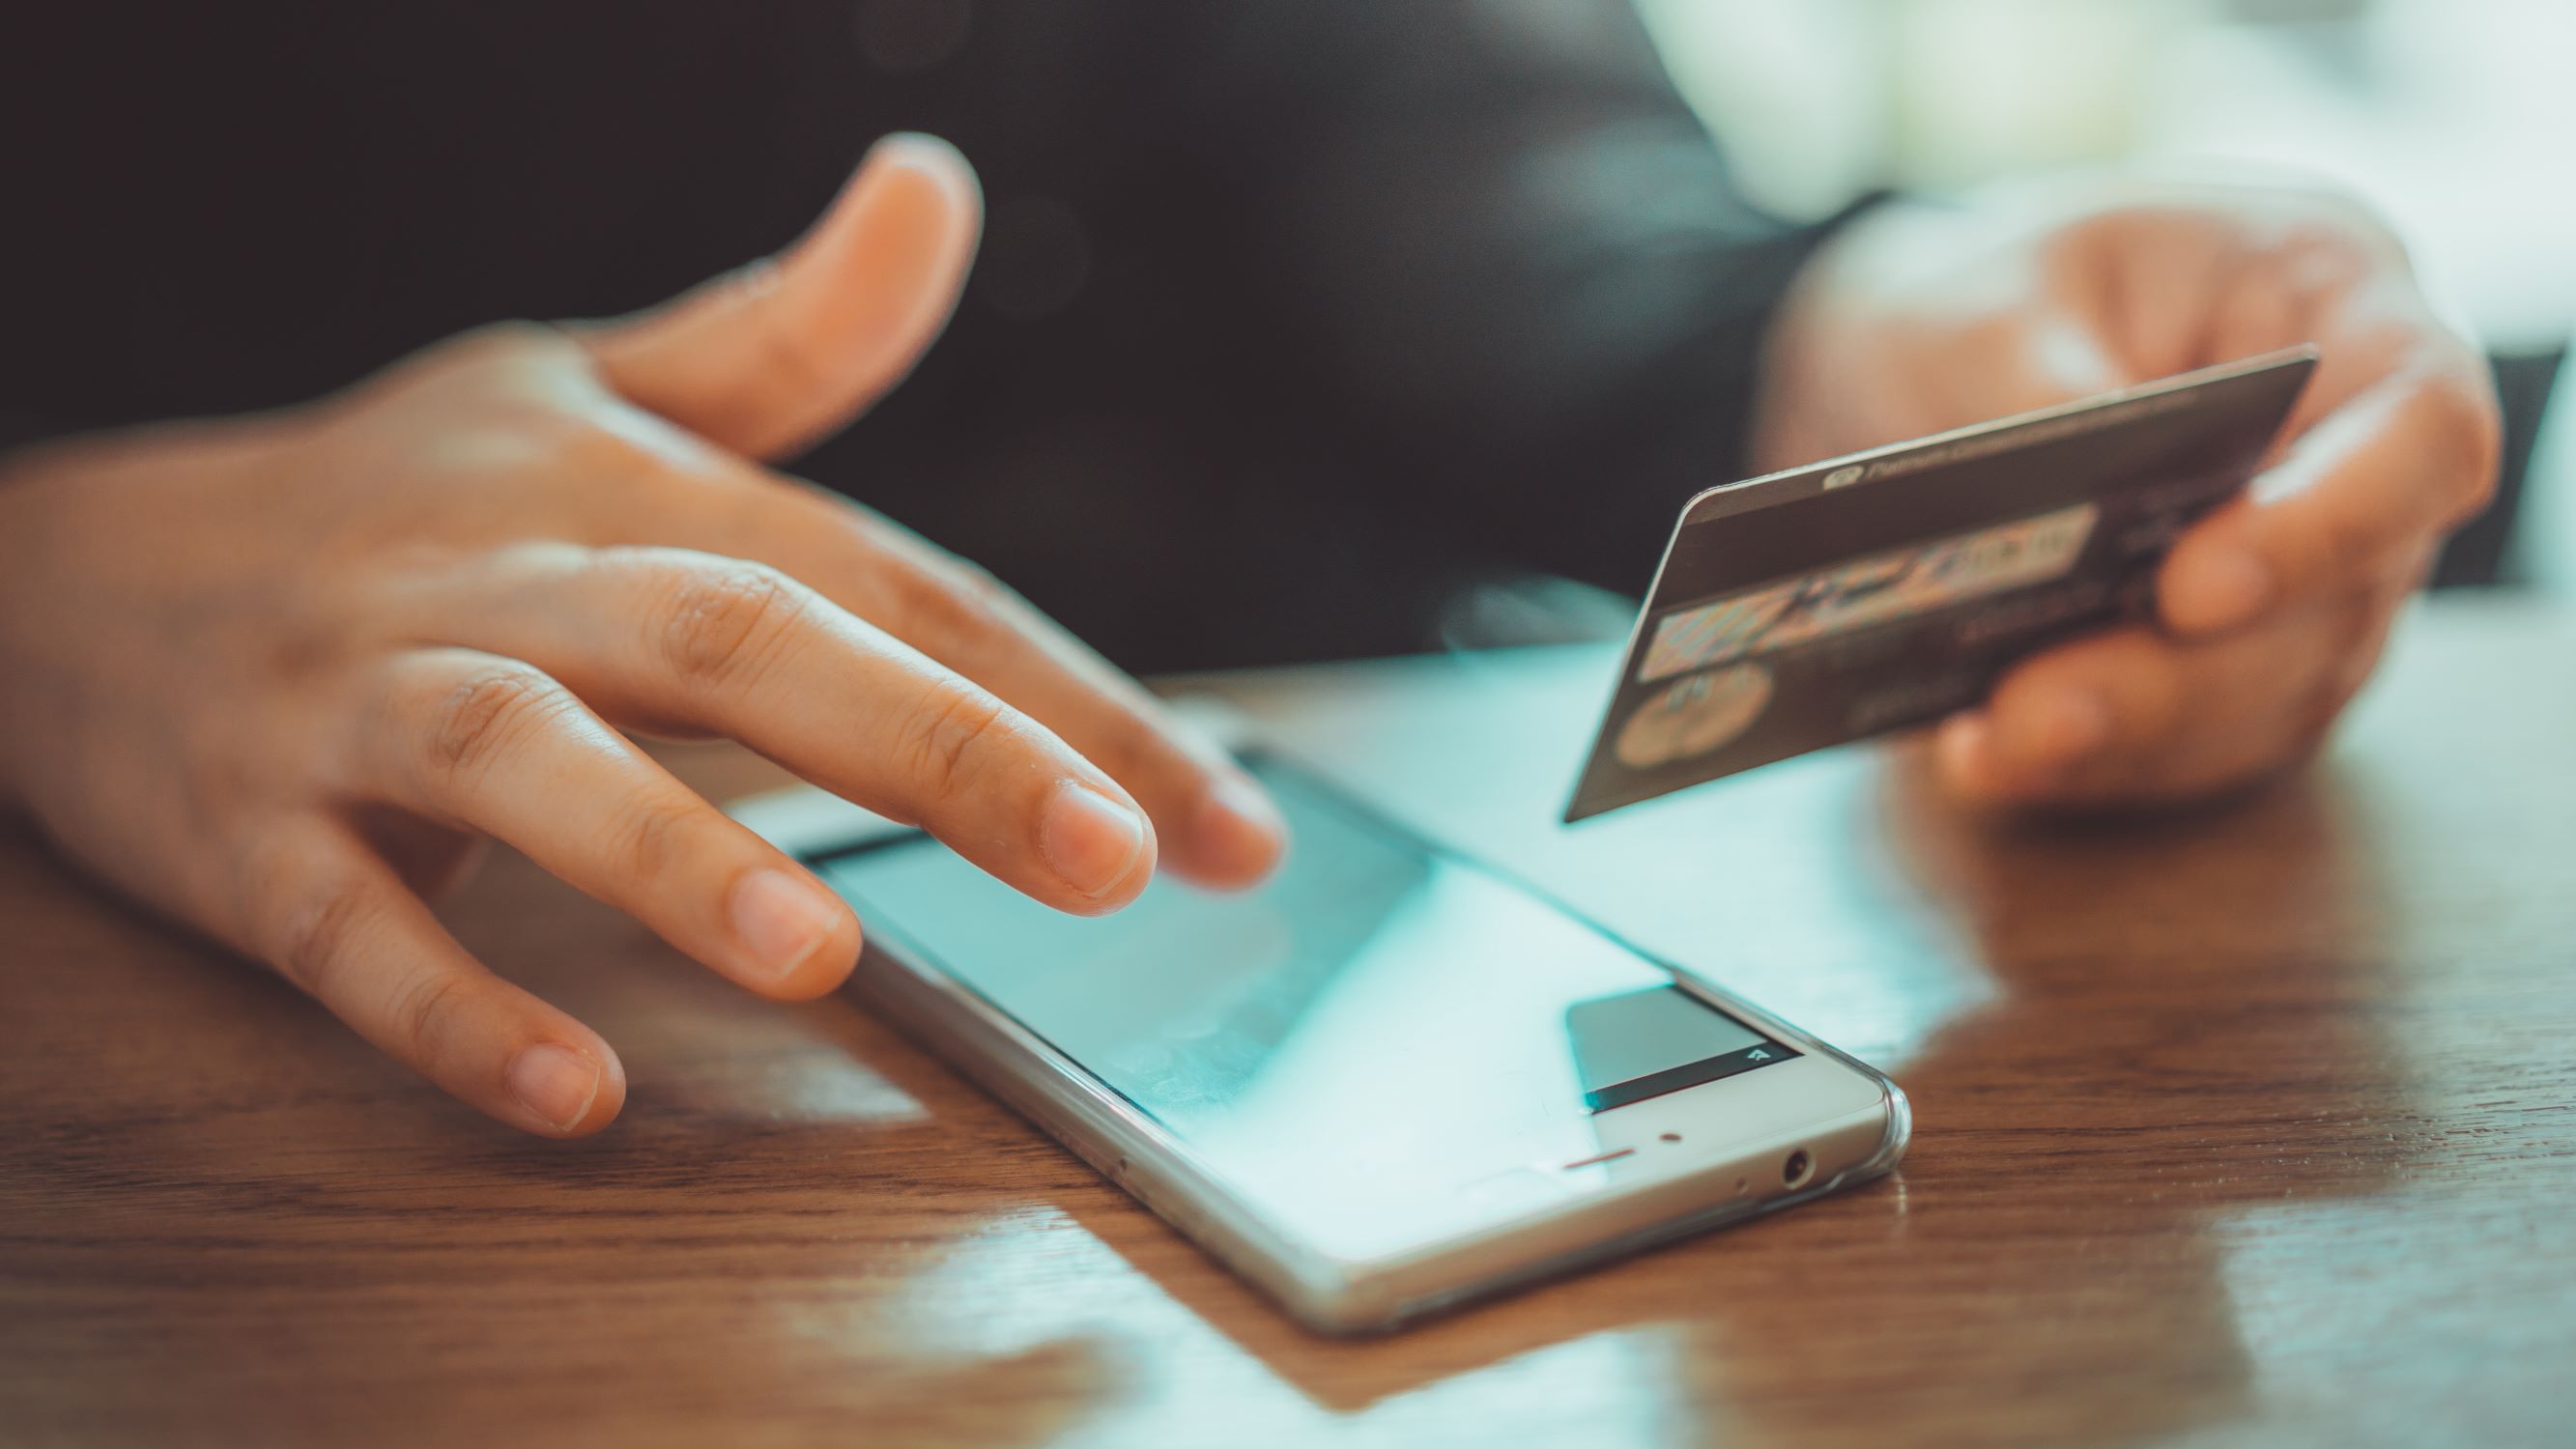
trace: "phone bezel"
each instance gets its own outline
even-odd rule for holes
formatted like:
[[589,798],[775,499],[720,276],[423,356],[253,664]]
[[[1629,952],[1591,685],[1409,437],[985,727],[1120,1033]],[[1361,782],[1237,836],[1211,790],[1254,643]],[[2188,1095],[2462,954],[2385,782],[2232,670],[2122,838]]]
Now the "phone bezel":
[[[1301,1321],[1328,1333],[1376,1332],[1440,1309],[1667,1240],[1787,1207],[1888,1172],[1902,1155],[1911,1130],[1905,1094],[1885,1075],[1751,1003],[1622,939],[1507,876],[1384,815],[1296,757],[1267,744],[1257,747],[1371,823],[1426,851],[1496,877],[1672,976],[1676,984],[1800,1053],[1799,1057],[1599,1113],[1646,1141],[1677,1134],[1684,1149],[1641,1152],[1605,1164],[1589,1189],[1537,1194],[1527,1206],[1479,1230],[1364,1259],[1341,1258],[1284,1230],[1196,1156],[1185,1141],[1078,1062],[900,940],[900,931],[874,931],[848,989],[944,1057],[1218,1259],[1270,1293]],[[916,833],[806,786],[734,802],[732,814],[803,862],[838,856]],[[1793,1185],[1779,1175],[1785,1154],[1805,1149],[1813,1171]],[[1527,1166],[1498,1162],[1498,1177]]]

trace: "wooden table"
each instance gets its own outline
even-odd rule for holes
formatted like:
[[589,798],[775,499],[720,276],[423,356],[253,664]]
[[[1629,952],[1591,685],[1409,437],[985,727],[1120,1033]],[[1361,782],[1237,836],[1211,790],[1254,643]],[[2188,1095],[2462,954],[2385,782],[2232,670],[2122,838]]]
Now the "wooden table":
[[[1304,746],[1435,832],[1461,838],[1893,1071],[1918,1104],[1914,1152],[1893,1180],[1371,1343],[1326,1342],[1297,1328],[1039,1135],[844,1001],[781,1009],[741,995],[515,860],[496,863],[450,912],[467,943],[618,1042],[634,1082],[623,1121],[588,1143],[549,1145],[491,1126],[375,1056],[289,990],[102,899],[20,836],[0,842],[0,1441],[1087,1444],[1698,1444],[2571,1442],[2576,1417],[2576,620],[2503,605],[2429,608],[2325,765],[2228,812],[2119,828],[1994,828],[1928,799],[1901,752],[1839,751],[1566,831],[1550,825],[1607,662],[1584,649],[1303,671],[1226,682]],[[685,767],[710,789],[764,784],[762,766],[713,750]]]

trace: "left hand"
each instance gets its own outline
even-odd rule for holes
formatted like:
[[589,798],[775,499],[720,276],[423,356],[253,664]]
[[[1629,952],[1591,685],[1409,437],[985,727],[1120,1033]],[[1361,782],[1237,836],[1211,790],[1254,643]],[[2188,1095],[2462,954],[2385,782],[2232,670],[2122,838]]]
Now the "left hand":
[[2182,803],[2242,787],[2306,759],[2371,671],[2398,609],[2421,581],[2442,538],[2485,506],[2494,488],[2501,425],[2483,356],[2434,314],[2392,233],[2352,204],[2316,193],[2085,183],[1997,190],[1955,207],[1896,205],[1866,215],[1807,267],[1774,328],[1757,422],[1761,466],[1783,467],[2014,413],[2307,341],[2321,347],[2321,364],[2285,433],[2285,449],[2241,498],[2207,517],[2179,540],[2157,577],[2158,618],[2060,644],[2011,669],[1986,703],[1943,724],[1934,755],[1946,786],[1970,801],[2047,807]]

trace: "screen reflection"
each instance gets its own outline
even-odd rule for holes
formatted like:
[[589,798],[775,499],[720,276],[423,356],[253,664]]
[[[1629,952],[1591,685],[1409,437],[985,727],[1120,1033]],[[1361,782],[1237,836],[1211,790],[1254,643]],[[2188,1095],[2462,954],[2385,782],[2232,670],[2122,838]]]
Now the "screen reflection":
[[1168,1127],[1207,1168],[1274,1221],[1342,1257],[1365,1258],[1478,1228],[1584,1182],[1561,1167],[1599,1152],[1592,1112],[1790,1054],[1672,986],[1670,973],[1480,868],[1432,850],[1298,772],[1259,758],[1248,761],[1287,814],[1295,843],[1282,869],[1255,891],[1219,895],[1158,878],[1130,908],[1102,919],[1064,916],[1015,893],[924,836],[906,836],[817,862],[817,869],[857,907],[877,940],[947,972]]

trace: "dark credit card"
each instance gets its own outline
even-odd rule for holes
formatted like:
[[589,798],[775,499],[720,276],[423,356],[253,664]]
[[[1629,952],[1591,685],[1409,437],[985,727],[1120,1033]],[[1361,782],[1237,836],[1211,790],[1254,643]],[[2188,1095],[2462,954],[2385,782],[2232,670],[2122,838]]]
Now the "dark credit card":
[[1609,706],[1564,818],[1570,822],[1794,755],[1935,720],[1981,701],[2009,665],[2071,635],[2151,612],[2154,569],[2186,526],[2240,491],[2265,458],[2315,365],[2314,348],[2299,348],[1710,490],[1685,505],[1630,641]]

